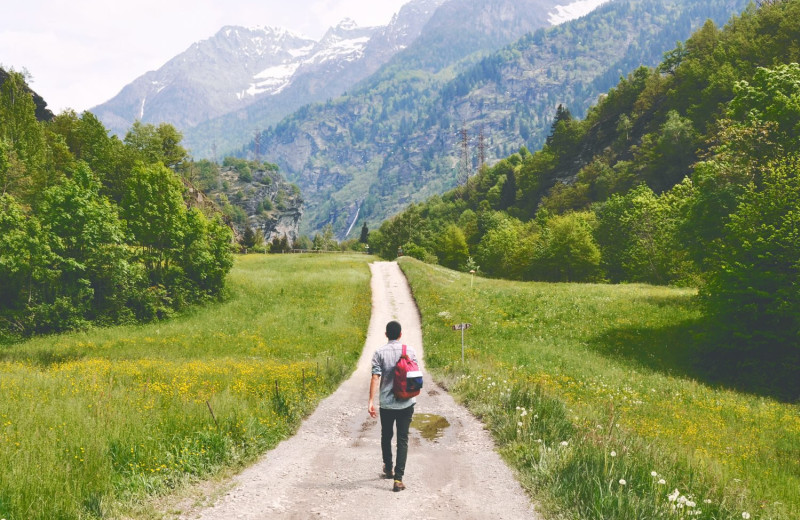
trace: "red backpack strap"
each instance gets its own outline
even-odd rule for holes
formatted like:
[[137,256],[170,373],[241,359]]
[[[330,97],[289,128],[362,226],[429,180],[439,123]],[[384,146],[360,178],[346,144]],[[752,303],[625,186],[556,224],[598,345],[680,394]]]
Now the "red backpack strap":
[[402,346],[402,353],[401,357],[407,357],[406,349],[406,345],[404,343]]

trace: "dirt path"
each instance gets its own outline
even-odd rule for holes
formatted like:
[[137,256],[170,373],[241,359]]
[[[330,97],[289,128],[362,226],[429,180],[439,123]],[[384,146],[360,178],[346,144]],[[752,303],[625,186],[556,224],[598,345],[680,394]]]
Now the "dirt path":
[[366,413],[371,358],[375,349],[386,342],[384,331],[385,323],[396,318],[403,326],[403,341],[416,347],[418,357],[422,358],[422,344],[418,312],[404,276],[395,262],[372,263],[372,315],[365,347],[354,374],[303,423],[296,435],[280,444],[257,463],[237,476],[231,490],[209,508],[187,514],[184,519],[298,519],[321,518],[362,520],[453,519],[539,519],[528,498],[507,467],[494,451],[491,439],[480,423],[428,378],[425,392],[418,399],[415,415],[418,419],[429,413],[432,419],[445,418],[450,425],[440,430],[441,438],[432,440],[422,437],[419,425],[412,427],[405,480],[407,491],[392,493],[392,481],[381,479],[380,425]]

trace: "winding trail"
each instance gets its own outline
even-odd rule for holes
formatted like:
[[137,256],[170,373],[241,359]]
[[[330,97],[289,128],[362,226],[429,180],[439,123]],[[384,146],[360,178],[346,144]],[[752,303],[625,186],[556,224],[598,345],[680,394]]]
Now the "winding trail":
[[384,328],[388,320],[397,319],[403,325],[403,342],[415,346],[419,359],[423,354],[419,314],[403,273],[395,262],[378,262],[370,265],[372,273],[372,313],[365,347],[355,372],[307,418],[293,437],[282,442],[255,464],[238,475],[229,491],[208,508],[185,513],[184,519],[232,520],[247,519],[296,519],[403,520],[540,519],[528,497],[495,451],[492,440],[481,424],[440,387],[427,378],[425,391],[418,399],[414,416],[429,414],[445,418],[451,425],[442,430],[440,439],[428,440],[412,425],[405,479],[407,491],[392,493],[392,481],[381,478],[380,429],[378,421],[369,417],[367,407],[371,360],[374,349],[385,343]]

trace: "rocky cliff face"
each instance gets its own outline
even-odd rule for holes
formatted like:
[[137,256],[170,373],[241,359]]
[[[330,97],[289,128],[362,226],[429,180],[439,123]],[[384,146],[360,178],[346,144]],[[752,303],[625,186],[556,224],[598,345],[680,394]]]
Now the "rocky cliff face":
[[276,170],[258,169],[244,176],[233,168],[223,168],[220,172],[218,187],[209,191],[207,195],[222,212],[230,217],[231,225],[238,237],[242,236],[247,225],[255,231],[260,230],[267,241],[285,236],[293,243],[299,235],[300,222],[303,215],[303,200],[296,185],[289,184]]

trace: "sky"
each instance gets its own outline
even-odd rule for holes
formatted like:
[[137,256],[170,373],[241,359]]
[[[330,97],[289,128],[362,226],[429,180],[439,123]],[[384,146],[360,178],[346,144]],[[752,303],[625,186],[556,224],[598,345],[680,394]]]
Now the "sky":
[[318,40],[329,27],[348,17],[361,26],[385,25],[407,0],[52,0],[0,0],[4,4],[0,18],[0,67],[28,71],[30,86],[44,98],[52,112],[59,113],[68,107],[81,113],[115,96],[123,87],[148,71],[155,70],[196,42],[211,37],[225,25],[282,27]]

